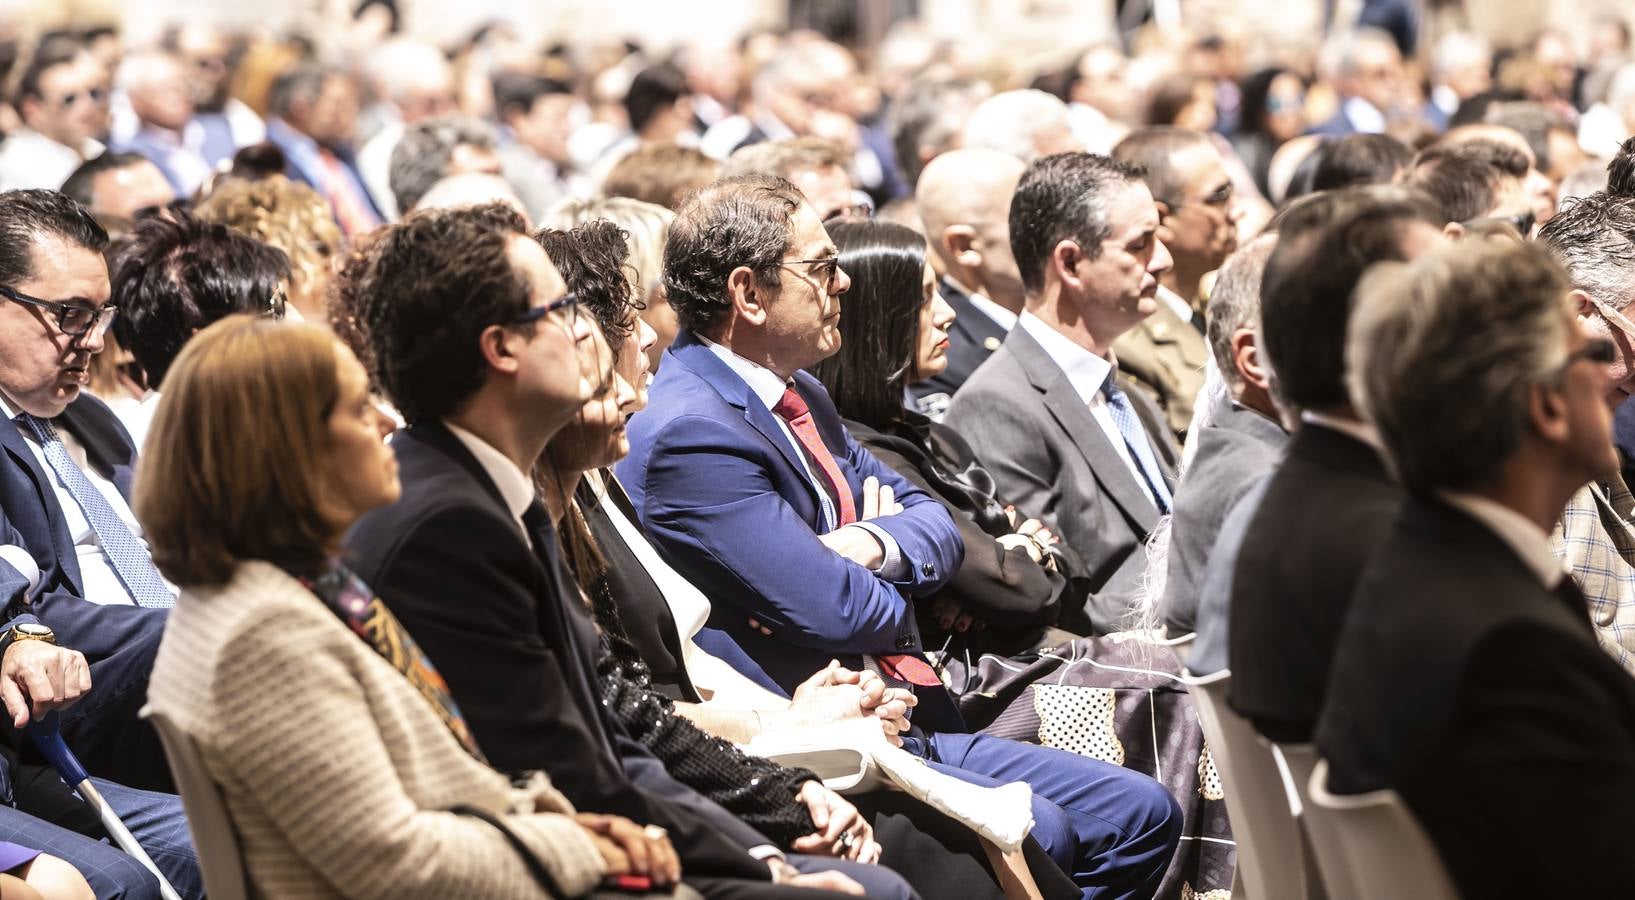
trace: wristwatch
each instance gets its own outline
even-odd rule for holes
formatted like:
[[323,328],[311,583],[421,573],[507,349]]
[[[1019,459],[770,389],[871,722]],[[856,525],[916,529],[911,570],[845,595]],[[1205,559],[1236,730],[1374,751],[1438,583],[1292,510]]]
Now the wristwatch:
[[52,644],[56,643],[55,635],[51,628],[42,624],[32,623],[19,623],[10,629],[10,637],[12,641],[37,640]]

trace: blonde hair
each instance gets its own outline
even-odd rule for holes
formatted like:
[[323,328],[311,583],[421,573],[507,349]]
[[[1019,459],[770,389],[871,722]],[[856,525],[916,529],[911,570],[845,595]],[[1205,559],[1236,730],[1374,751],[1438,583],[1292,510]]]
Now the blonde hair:
[[337,339],[320,325],[237,315],[218,321],[189,340],[171,367],[138,467],[134,507],[149,539],[155,564],[167,578],[183,588],[224,584],[242,560],[266,560],[296,571],[318,571],[340,533],[325,509],[325,454],[330,442],[327,420],[339,399]]
[[284,251],[290,260],[293,274],[290,294],[304,301],[296,305],[310,309],[322,309],[333,260],[342,250],[342,235],[333,218],[329,204],[312,188],[278,174],[258,180],[227,179],[197,205],[195,212],[200,219],[224,224]]
[[629,252],[627,264],[636,273],[638,297],[645,299],[650,297],[657,286],[662,272],[664,249],[669,227],[676,216],[671,210],[659,205],[623,197],[568,200],[555,206],[542,217],[541,225],[566,231],[590,221],[609,220],[623,230]]

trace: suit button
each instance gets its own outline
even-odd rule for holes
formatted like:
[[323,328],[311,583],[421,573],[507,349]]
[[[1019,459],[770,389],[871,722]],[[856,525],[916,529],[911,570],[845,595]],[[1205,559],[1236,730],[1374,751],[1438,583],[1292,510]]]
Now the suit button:
[[996,351],[1001,345],[1001,341],[998,337],[992,336],[986,337],[983,344],[985,349],[990,352]]
[[936,571],[934,565],[928,562],[921,565],[921,573],[924,577],[929,578],[934,577]]
[[900,635],[895,642],[897,648],[906,650],[912,648],[914,644],[914,638],[910,635]]

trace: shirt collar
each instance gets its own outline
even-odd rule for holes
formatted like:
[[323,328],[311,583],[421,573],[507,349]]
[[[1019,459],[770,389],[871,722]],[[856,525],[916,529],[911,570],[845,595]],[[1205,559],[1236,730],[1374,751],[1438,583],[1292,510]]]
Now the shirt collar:
[[738,355],[728,348],[695,333],[695,336],[718,358],[735,373],[742,378],[768,410],[773,409],[782,398],[789,385],[786,381],[769,369]]
[[1002,328],[1008,331],[1015,327],[1018,321],[1018,314],[1006,308],[982,294],[973,290],[966,295],[973,307],[991,319]]
[[1534,523],[1518,512],[1489,498],[1467,493],[1438,492],[1440,499],[1477,520],[1508,546],[1546,588],[1555,588],[1566,574],[1563,564],[1551,550],[1548,535]]
[[1164,304],[1179,318],[1184,322],[1191,322],[1195,314],[1191,304],[1177,293],[1161,285],[1157,289],[1157,299]]
[[478,436],[444,419],[442,424],[471,452],[499,491],[511,515],[519,519],[535,499],[534,487],[528,475],[520,470],[512,460]]
[[1024,311],[1019,317],[1017,325],[1038,342],[1049,358],[1063,371],[1083,402],[1089,404],[1099,395],[1113,371],[1113,362],[1091,352],[1054,329],[1030,311]]
[[1301,412],[1300,417],[1302,423],[1315,425],[1339,432],[1367,445],[1379,452],[1383,452],[1383,446],[1377,431],[1372,425],[1362,421],[1345,419],[1307,410]]
[[1354,96],[1347,99],[1344,104],[1345,115],[1355,130],[1360,133],[1384,133],[1387,125],[1385,114],[1368,101],[1359,96]]

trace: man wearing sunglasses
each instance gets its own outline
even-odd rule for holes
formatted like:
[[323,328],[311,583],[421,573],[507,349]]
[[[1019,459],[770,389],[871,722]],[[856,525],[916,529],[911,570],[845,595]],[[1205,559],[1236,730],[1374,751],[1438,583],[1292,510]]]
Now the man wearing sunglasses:
[[[0,732],[0,759],[27,744],[15,727],[52,709],[60,709],[63,735],[92,774],[117,781],[102,791],[183,895],[202,893],[192,848],[184,836],[180,803],[173,795],[130,790],[122,785],[169,792],[174,790],[158,738],[137,716],[174,593],[155,568],[129,502],[137,450],[109,407],[85,392],[91,358],[100,350],[117,309],[109,303],[110,285],[102,254],[108,235],[81,207],[54,190],[0,192],[0,415],[0,603],[9,621],[0,627],[0,693],[9,714]],[[55,777],[31,778],[28,765],[0,765],[0,777],[12,786],[0,796],[47,822],[99,837],[94,815],[89,826],[78,820],[84,808]]]
[[104,147],[96,139],[106,128],[105,98],[100,71],[90,56],[76,44],[59,43],[43,47],[19,79],[17,108],[25,127],[7,136],[0,146],[0,190],[59,187],[80,163],[101,153]]
[[[1606,400],[1616,410],[1635,392],[1635,324],[1630,317],[1635,308],[1635,199],[1602,192],[1565,206],[1540,231],[1539,238],[1563,263],[1573,281],[1580,320],[1594,335],[1611,341],[1615,348]],[[1574,494],[1551,540],[1585,596],[1603,646],[1635,674],[1635,501],[1623,474],[1609,471]],[[1618,442],[1627,455],[1635,443],[1621,434]],[[1627,411],[1618,418],[1627,421]]]

